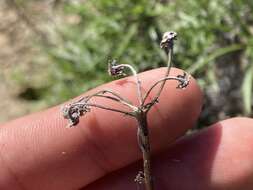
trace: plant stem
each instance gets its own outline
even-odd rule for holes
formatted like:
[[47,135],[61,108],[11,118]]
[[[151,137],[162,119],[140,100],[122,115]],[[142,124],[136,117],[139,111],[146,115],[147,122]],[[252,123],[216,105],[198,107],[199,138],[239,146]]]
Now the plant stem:
[[[127,106],[133,110],[134,110],[138,109],[134,106],[133,106],[131,102],[126,99],[125,99],[115,92],[114,92],[110,90],[101,90],[96,93],[89,96],[83,97],[79,100],[77,101],[80,102],[84,100],[88,101],[92,99],[94,97],[101,97],[117,101],[117,102],[121,102],[122,104]],[[116,97],[107,96],[103,94],[105,94],[108,93],[114,96]]]
[[[171,76],[173,77],[168,76],[168,77],[163,78],[155,82],[150,88],[145,95],[145,98],[148,97],[152,90],[159,84],[165,81],[170,80],[175,80],[179,82],[180,83],[178,87],[176,88],[185,88],[189,83],[189,76],[186,77],[188,78],[176,77]],[[157,99],[153,99],[152,101],[146,104],[145,105],[145,111],[148,112],[152,106],[156,103],[157,103]],[[182,85],[182,87],[179,86]]]
[[[170,72],[172,59],[173,51],[173,46],[171,46],[167,49],[166,49],[168,56],[167,69],[165,75],[164,79],[165,78],[168,77]],[[152,102],[157,102],[158,99],[165,85],[166,81],[167,80],[164,80],[159,88],[157,93],[153,99]],[[144,96],[142,104],[142,106],[144,105],[146,100],[148,96],[147,92]]]
[[130,69],[130,70],[135,78],[137,87],[137,92],[139,104],[141,105],[143,102],[141,90],[141,82],[139,78],[135,69],[131,65],[127,64],[121,64],[117,66],[120,67],[124,67]]
[[138,124],[138,134],[137,132],[139,146],[142,152],[143,156],[143,167],[144,179],[145,189],[148,190],[154,190],[153,179],[152,181],[151,164],[151,155],[150,150],[149,133],[147,121],[147,113],[142,111],[141,110],[137,116]]
[[113,108],[108,107],[101,105],[90,103],[84,103],[86,104],[80,103],[75,103],[71,105],[74,106],[85,106],[83,105],[90,107],[94,107],[110,111],[121,113],[125,115],[134,116],[135,116],[132,112],[128,112],[126,111]]

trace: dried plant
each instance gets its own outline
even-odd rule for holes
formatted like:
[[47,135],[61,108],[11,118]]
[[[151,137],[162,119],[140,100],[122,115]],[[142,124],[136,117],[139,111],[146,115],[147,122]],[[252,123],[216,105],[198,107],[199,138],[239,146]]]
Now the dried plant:
[[[146,190],[154,190],[151,168],[151,156],[150,149],[149,132],[147,120],[147,114],[154,104],[159,103],[157,102],[167,80],[175,80],[179,82],[177,88],[182,89],[186,88],[188,86],[190,79],[189,75],[185,73],[176,77],[172,76],[169,76],[172,60],[174,41],[177,38],[177,33],[172,31],[164,33],[160,46],[160,47],[165,50],[168,55],[167,69],[164,77],[154,83],[144,95],[142,94],[141,87],[141,82],[139,78],[135,69],[131,65],[125,64],[118,64],[116,60],[109,61],[108,67],[108,71],[111,76],[126,76],[126,70],[130,70],[132,74],[136,81],[136,87],[138,98],[138,105],[135,105],[130,101],[126,99],[116,92],[109,90],[102,90],[88,96],[83,97],[76,101],[64,106],[61,110],[63,115],[69,122],[68,127],[71,127],[77,125],[80,117],[84,115],[91,110],[92,107],[94,107],[116,112],[132,117],[136,119],[138,124],[137,131],[137,138],[139,147],[142,152],[143,156],[143,171],[139,172],[136,177],[135,181],[140,184],[144,183]],[[131,111],[126,111],[119,109],[108,107],[105,105],[101,105],[91,102],[91,99],[96,98],[96,97],[105,98],[122,104],[123,105],[128,107]],[[158,85],[158,90],[155,95],[150,101],[146,101],[150,94]]]

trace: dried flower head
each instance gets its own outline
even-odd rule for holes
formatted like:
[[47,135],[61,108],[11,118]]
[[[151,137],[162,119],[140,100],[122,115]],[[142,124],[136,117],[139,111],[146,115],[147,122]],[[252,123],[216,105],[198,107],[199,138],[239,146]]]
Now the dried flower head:
[[123,76],[125,75],[124,71],[124,67],[120,65],[119,66],[117,62],[114,58],[113,60],[109,60],[108,65],[108,71],[109,75],[114,76]]
[[141,171],[139,171],[139,172],[136,176],[134,180],[136,183],[140,184],[144,183],[144,181],[145,177],[143,172]]
[[190,80],[190,76],[185,72],[184,71],[183,75],[177,75],[177,79],[178,78],[183,80],[180,80],[178,85],[177,88],[184,89],[189,85]]
[[84,103],[80,104],[76,103],[78,104],[69,104],[62,107],[61,110],[62,114],[64,118],[69,120],[68,128],[76,125],[79,121],[80,116],[81,116],[90,111],[90,108]]
[[170,32],[165,32],[163,36],[161,41],[160,46],[162,49],[166,48],[174,46],[173,45],[173,41],[177,39],[177,33],[173,31],[168,31]]

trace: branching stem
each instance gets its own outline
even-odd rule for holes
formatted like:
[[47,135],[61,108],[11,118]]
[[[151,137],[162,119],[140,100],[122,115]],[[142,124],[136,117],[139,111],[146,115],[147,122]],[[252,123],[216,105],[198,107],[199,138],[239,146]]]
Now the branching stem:
[[141,88],[141,82],[138,76],[136,71],[131,65],[127,64],[120,64],[116,66],[115,65],[115,69],[117,67],[124,67],[129,69],[132,73],[136,81],[137,91],[138,100],[140,105],[143,103]]
[[[147,120],[147,116],[148,112],[155,103],[157,103],[163,89],[167,80],[175,80],[179,82],[177,88],[183,89],[187,87],[189,83],[189,77],[185,72],[183,75],[173,76],[169,76],[170,72],[173,52],[173,47],[177,34],[176,32],[171,31],[165,33],[162,40],[160,44],[161,48],[165,49],[168,56],[167,70],[164,77],[153,84],[143,97],[141,90],[141,82],[139,78],[135,69],[131,65],[125,64],[117,64],[117,60],[114,60],[108,64],[108,71],[111,76],[126,76],[125,69],[129,69],[133,75],[136,81],[137,93],[139,105],[135,105],[131,102],[124,98],[119,94],[110,90],[102,90],[89,96],[83,97],[73,103],[67,105],[62,109],[62,113],[65,118],[69,120],[69,126],[77,125],[79,121],[79,117],[85,114],[90,111],[90,107],[94,107],[102,109],[116,112],[134,117],[137,121],[138,125],[137,132],[137,136],[138,144],[143,156],[143,172],[141,171],[136,177],[135,181],[139,183],[144,182],[145,188],[147,190],[154,190],[154,186],[152,177],[151,166],[151,151],[149,137],[149,130]],[[126,111],[119,109],[109,107],[95,103],[92,103],[91,100],[96,97],[105,98],[122,104],[126,106],[132,110],[130,111]],[[154,97],[150,102],[146,103],[147,99],[154,88],[158,86],[159,84],[159,88]]]
[[[100,108],[106,110],[112,111],[124,114],[124,115],[135,116],[135,114],[131,112],[129,112],[122,110],[117,109],[104,106],[92,103],[85,103],[86,106],[89,107],[93,107]],[[75,106],[83,106],[84,104],[82,103],[75,103],[71,105]]]
[[[89,96],[83,97],[76,102],[81,102],[85,100],[85,101],[89,102],[88,101],[95,97],[101,97],[109,99],[122,103],[122,104],[127,106],[133,110],[133,111],[138,109],[137,108],[137,107],[132,104],[131,102],[126,99],[122,97],[118,94],[117,93],[110,90],[103,90],[96,92],[96,93]],[[109,96],[103,95],[105,94],[107,94],[105,93],[111,94],[116,97]]]
[[[155,82],[150,88],[147,92],[144,97],[144,100],[146,100],[150,94],[151,92],[158,84],[166,82],[168,80],[175,80],[179,82],[180,84],[177,86],[183,86],[180,88],[184,88],[188,85],[189,81],[189,78],[177,77],[173,77],[167,76],[169,77],[166,77]],[[154,104],[159,101],[155,98],[151,100],[152,101],[148,103],[144,106],[147,110],[148,111],[152,106]]]
[[[168,77],[171,69],[172,56],[173,52],[173,48],[172,46],[168,48],[168,59],[166,73],[164,78]],[[159,89],[158,90],[157,94],[155,96],[152,101],[156,102],[158,99],[163,89],[166,82],[166,80],[163,80],[161,85]],[[144,105],[147,98],[150,92],[147,92],[144,97],[143,100],[142,106]],[[151,91],[150,89],[149,91]]]

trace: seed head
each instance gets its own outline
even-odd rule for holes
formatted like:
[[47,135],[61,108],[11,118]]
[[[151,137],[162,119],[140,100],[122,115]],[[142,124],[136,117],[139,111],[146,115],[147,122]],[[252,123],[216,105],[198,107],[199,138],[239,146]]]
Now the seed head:
[[80,116],[81,116],[90,111],[90,108],[85,104],[81,105],[77,104],[78,105],[72,104],[68,104],[70,105],[66,105],[61,108],[61,111],[64,118],[69,120],[68,128],[69,127],[71,127],[77,124],[79,121]]
[[185,72],[184,71],[183,75],[178,75],[177,77],[182,79],[177,87],[177,88],[182,89],[184,89],[189,85],[190,81],[190,76]]
[[160,44],[160,46],[162,49],[170,47],[174,46],[173,45],[174,40],[178,39],[177,38],[177,33],[173,31],[168,31],[170,32],[165,32],[163,36],[162,40]]
[[124,70],[124,67],[119,65],[118,64],[116,60],[114,59],[115,60],[110,61],[112,60],[109,60],[108,65],[108,71],[109,75],[114,76],[124,76],[125,74],[123,70]]

